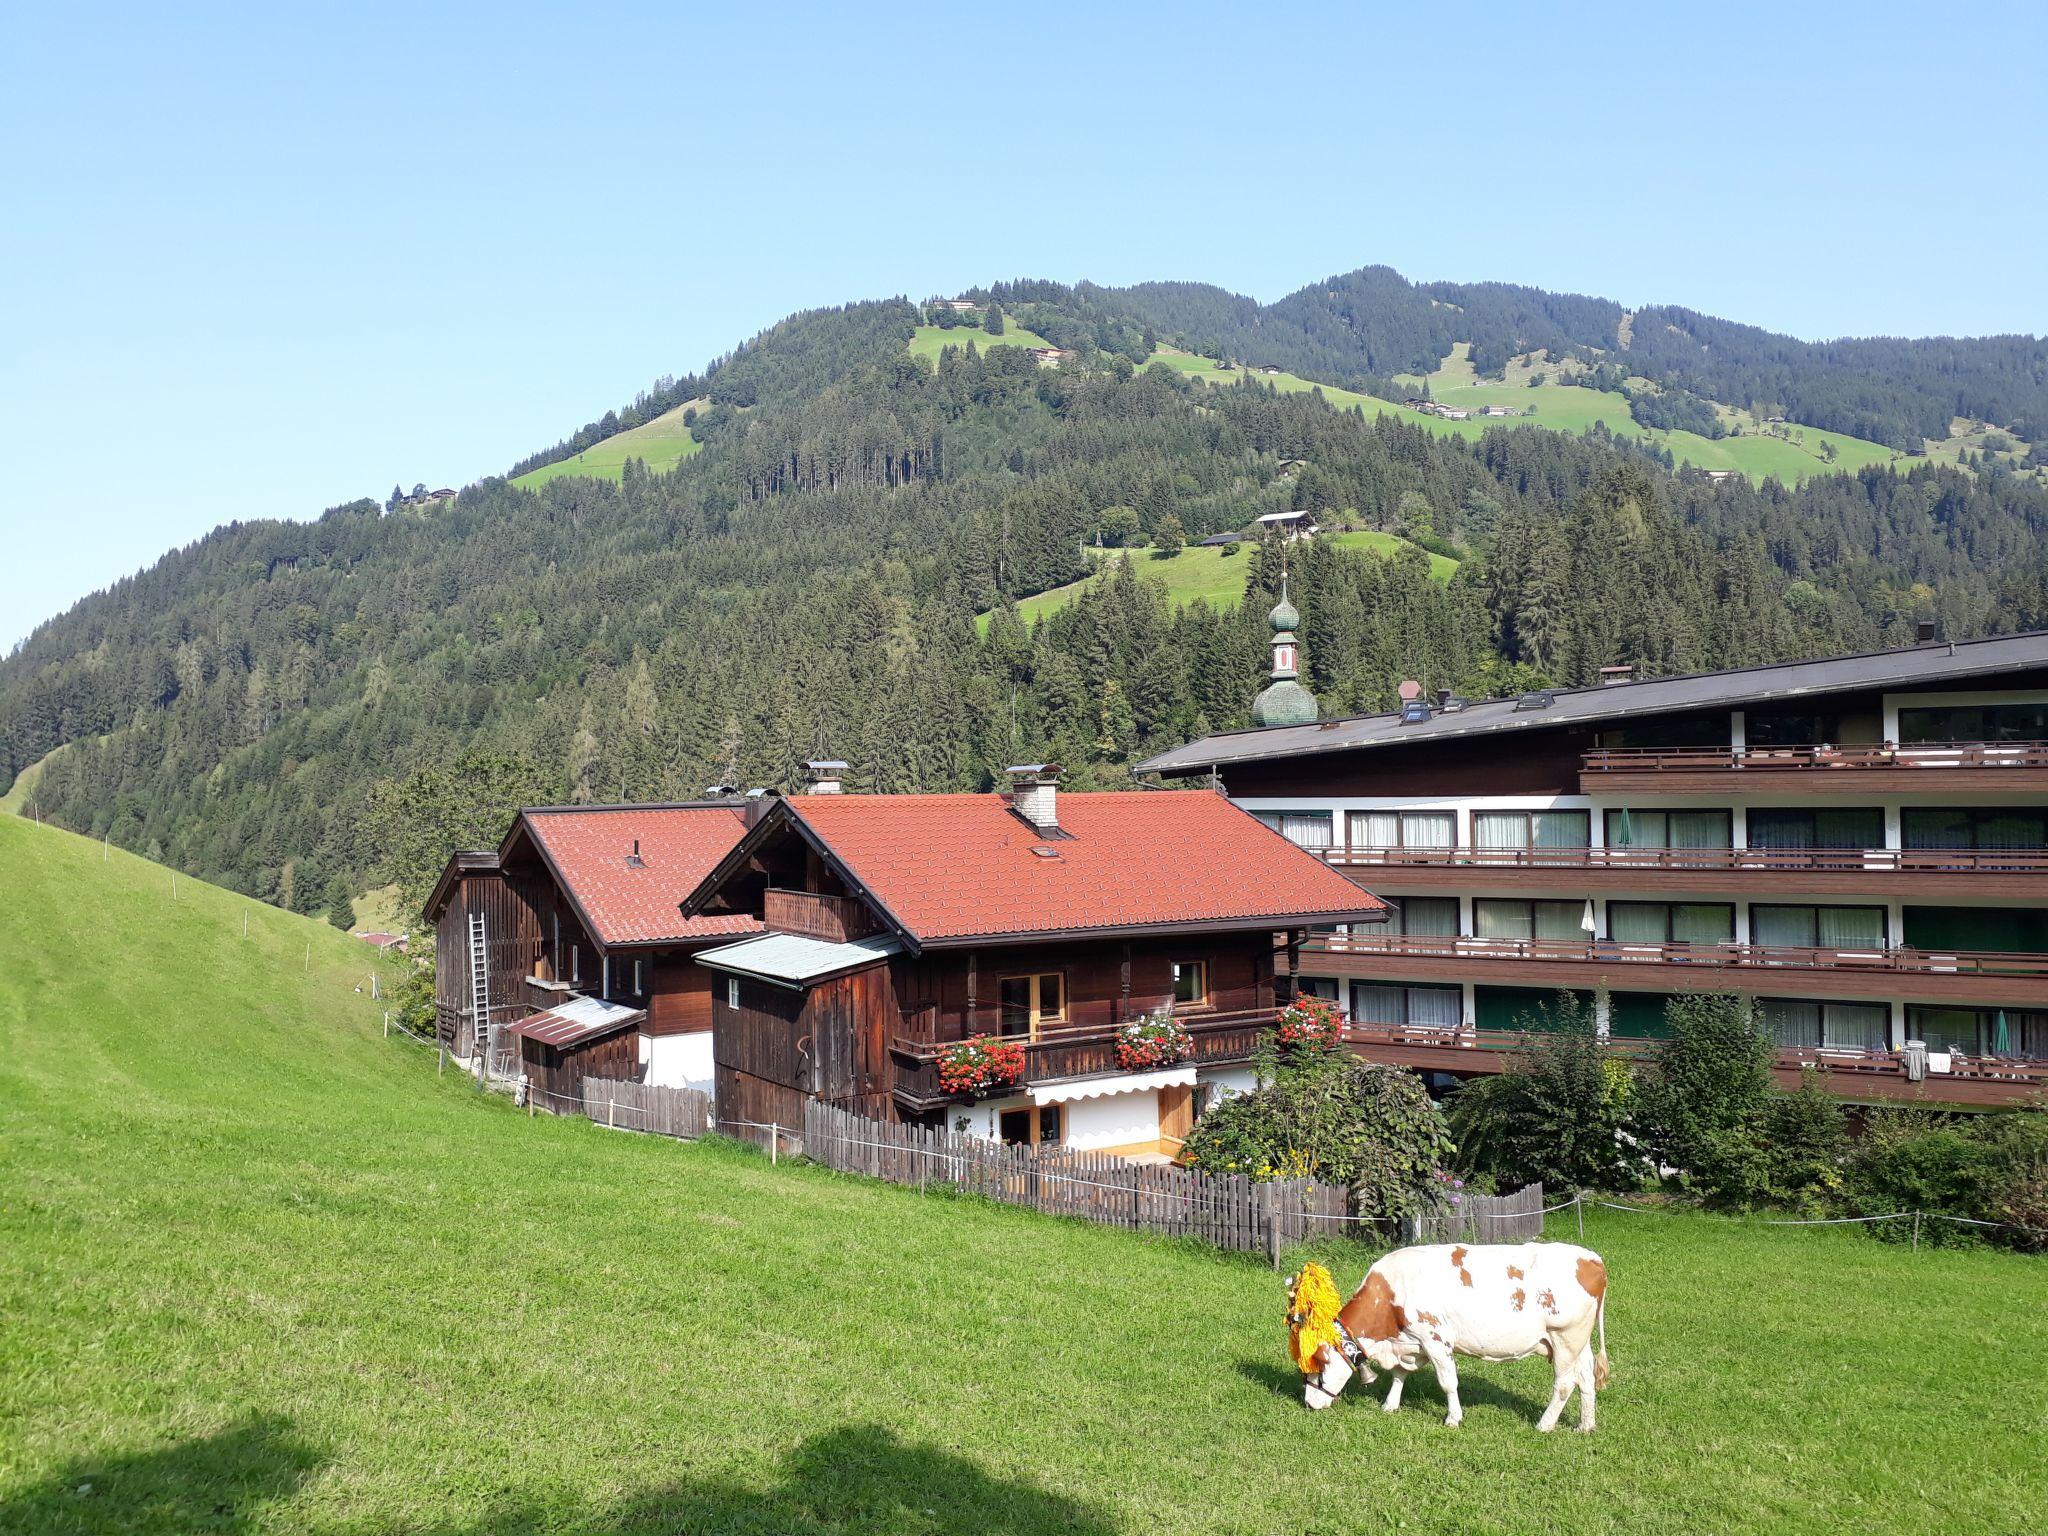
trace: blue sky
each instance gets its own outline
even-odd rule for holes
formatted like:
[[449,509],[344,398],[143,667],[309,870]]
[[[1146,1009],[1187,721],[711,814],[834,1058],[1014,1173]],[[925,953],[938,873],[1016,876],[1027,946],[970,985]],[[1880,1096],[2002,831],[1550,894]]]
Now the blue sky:
[[550,443],[663,374],[686,372],[794,308],[1015,277],[1209,280],[1269,301],[1326,274],[1384,262],[1415,278],[1500,279],[1705,310],[1801,335],[2048,332],[2048,205],[2031,188],[2048,131],[2043,8],[1717,7],[1332,6],[682,7],[527,8],[510,0],[487,7],[184,8],[13,6],[0,21],[0,455],[0,648],[80,597],[231,518],[302,517],[400,481],[463,484]]

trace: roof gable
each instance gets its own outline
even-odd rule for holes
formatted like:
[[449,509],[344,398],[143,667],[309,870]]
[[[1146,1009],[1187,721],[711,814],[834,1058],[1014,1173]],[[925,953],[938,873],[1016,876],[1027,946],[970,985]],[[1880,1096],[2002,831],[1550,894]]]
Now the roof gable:
[[[1275,928],[1378,919],[1385,904],[1216,794],[1137,791],[1060,796],[1060,836],[1050,837],[1013,812],[1006,797],[993,794],[807,796],[783,801],[749,841],[751,845],[787,825],[819,849],[892,928],[917,948],[1084,933]],[[714,896],[722,879],[708,879],[692,898],[692,909]]]
[[504,845],[508,854],[522,835],[528,837],[583,919],[597,944],[610,948],[736,936],[761,931],[758,919],[742,915],[683,917],[679,904],[739,842],[747,827],[744,812],[737,806],[709,804],[551,808],[524,810]]

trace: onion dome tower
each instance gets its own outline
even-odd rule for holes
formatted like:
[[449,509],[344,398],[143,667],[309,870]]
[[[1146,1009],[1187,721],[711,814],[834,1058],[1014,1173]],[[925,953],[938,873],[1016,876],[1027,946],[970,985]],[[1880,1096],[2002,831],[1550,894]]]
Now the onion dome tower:
[[1313,694],[1297,682],[1299,651],[1295,630],[1301,619],[1288,599],[1284,576],[1281,598],[1268,617],[1273,633],[1272,682],[1256,697],[1252,712],[1253,723],[1260,727],[1309,724],[1318,721],[1319,709]]

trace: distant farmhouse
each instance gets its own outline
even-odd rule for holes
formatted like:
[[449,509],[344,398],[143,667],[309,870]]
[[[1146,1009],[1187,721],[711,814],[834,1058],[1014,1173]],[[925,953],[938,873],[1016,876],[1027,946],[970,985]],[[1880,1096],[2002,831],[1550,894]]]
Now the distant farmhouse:
[[[1401,401],[1403,405],[1422,414],[1430,415],[1448,420],[1468,420],[1472,413],[1469,408],[1451,406],[1432,400],[1419,397],[1408,397]],[[1512,414],[1512,408],[1498,408],[1499,414]],[[1494,410],[1489,410],[1488,414],[1495,414]]]
[[1033,347],[1028,349],[1028,354],[1043,368],[1057,368],[1064,362],[1073,360],[1077,354],[1072,350],[1048,347]]
[[1277,535],[1285,542],[1294,542],[1311,537],[1321,530],[1311,512],[1303,509],[1264,514],[1256,520],[1261,532]]
[[931,308],[949,310],[956,313],[978,312],[983,307],[974,302],[963,299],[943,299],[932,301]]

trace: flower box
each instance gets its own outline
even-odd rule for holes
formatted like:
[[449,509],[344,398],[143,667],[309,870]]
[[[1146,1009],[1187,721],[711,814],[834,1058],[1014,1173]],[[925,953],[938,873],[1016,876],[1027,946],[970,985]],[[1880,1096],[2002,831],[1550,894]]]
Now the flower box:
[[1016,1086],[1024,1078],[1026,1055],[1024,1043],[983,1034],[943,1046],[935,1059],[941,1089],[950,1094],[976,1096]]
[[1185,1059],[1191,1051],[1192,1043],[1188,1030],[1168,1013],[1157,1013],[1120,1026],[1115,1041],[1115,1055],[1118,1066],[1127,1071],[1149,1070],[1171,1066]]
[[1341,1043],[1343,1020],[1335,1004],[1324,999],[1303,996],[1295,998],[1280,1014],[1276,1026],[1276,1034],[1281,1046],[1291,1049],[1328,1051],[1337,1048]]

